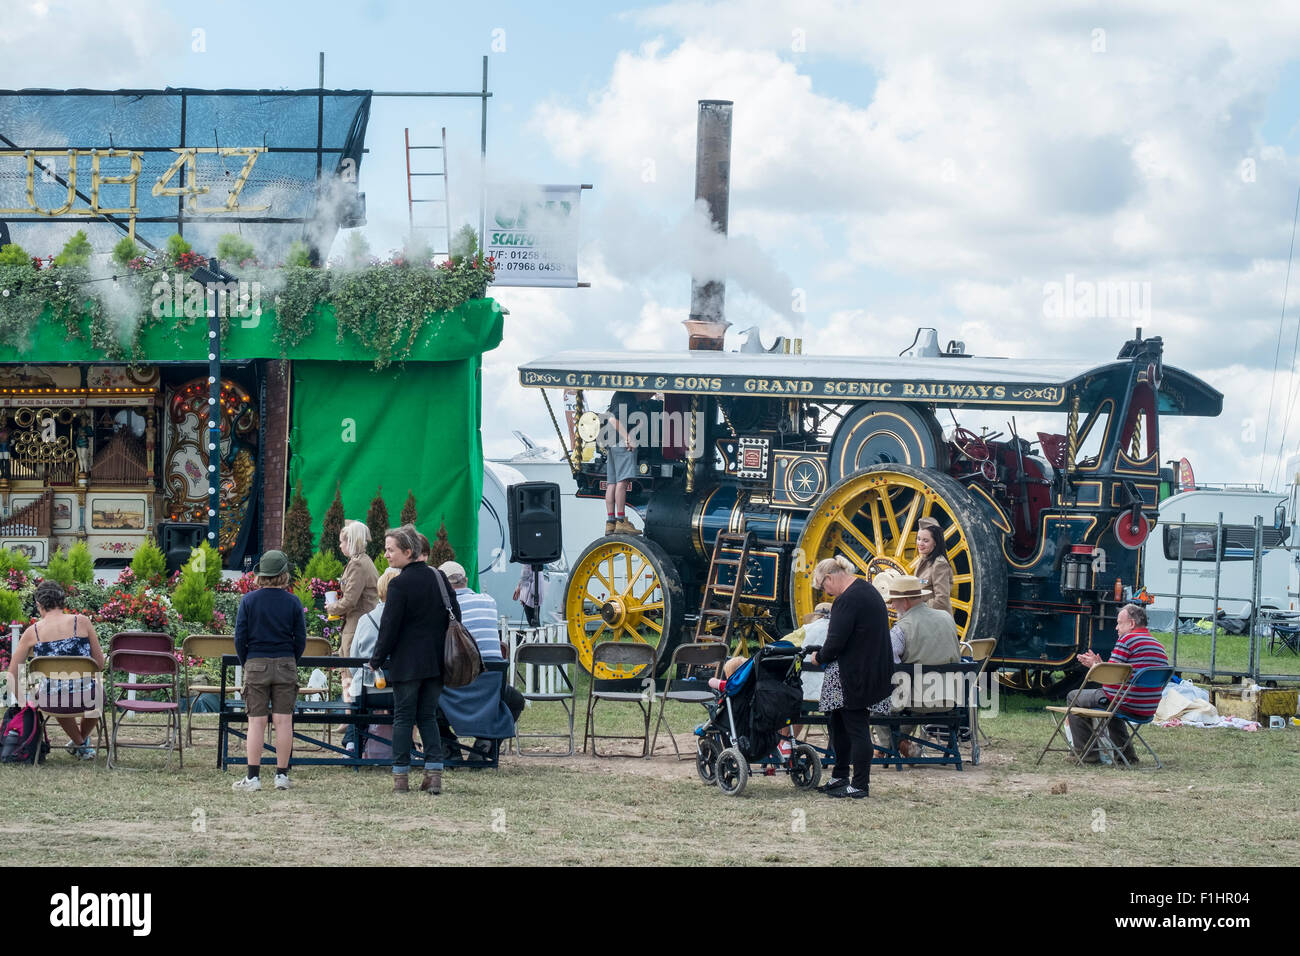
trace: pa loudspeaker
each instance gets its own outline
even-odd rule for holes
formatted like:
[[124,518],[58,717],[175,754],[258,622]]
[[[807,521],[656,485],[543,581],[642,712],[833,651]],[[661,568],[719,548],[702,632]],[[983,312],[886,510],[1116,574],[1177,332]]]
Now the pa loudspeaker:
[[560,489],[557,483],[549,482],[524,482],[507,487],[508,519],[511,542],[511,562],[529,565],[549,563],[560,559],[562,552]]

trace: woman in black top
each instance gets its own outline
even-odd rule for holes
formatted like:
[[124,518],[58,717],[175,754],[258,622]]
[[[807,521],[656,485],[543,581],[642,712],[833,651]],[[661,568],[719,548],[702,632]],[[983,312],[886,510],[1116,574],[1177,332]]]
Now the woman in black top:
[[390,566],[400,569],[399,575],[390,582],[376,645],[369,662],[371,667],[385,669],[394,693],[393,755],[394,792],[408,792],[410,754],[414,727],[418,725],[426,758],[421,791],[440,793],[442,764],[440,739],[436,718],[438,699],[442,689],[442,664],[448,620],[448,605],[458,621],[462,612],[444,574],[420,560],[422,548],[418,532],[409,525],[387,531],[384,548]]
[[[874,750],[869,723],[870,712],[889,713],[893,668],[887,609],[877,590],[855,575],[853,564],[841,555],[820,562],[813,570],[813,586],[834,598],[825,645],[808,660],[813,664],[838,662],[843,705],[829,712],[831,741],[837,759],[831,781],[820,789],[831,797],[863,798],[868,797],[870,768]],[[847,776],[850,761],[854,770],[851,782]]]

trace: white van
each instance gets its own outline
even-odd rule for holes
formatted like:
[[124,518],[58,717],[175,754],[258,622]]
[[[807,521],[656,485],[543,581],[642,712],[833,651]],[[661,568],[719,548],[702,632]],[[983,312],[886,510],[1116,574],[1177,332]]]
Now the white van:
[[[482,496],[479,515],[479,590],[492,595],[497,603],[499,613],[515,624],[523,623],[523,609],[512,597],[523,568],[508,562],[510,547],[506,487],[526,481],[552,481],[560,486],[563,558],[545,566],[541,572],[544,590],[540,619],[545,624],[565,619],[565,594],[569,570],[590,543],[603,535],[606,514],[603,501],[576,497],[577,488],[567,461],[522,457],[509,460],[485,460]],[[629,507],[629,520],[640,528],[643,520]]]
[[[1257,515],[1263,522],[1260,597],[1260,608],[1299,609],[1300,599],[1295,593],[1300,546],[1290,492],[1276,493],[1258,490],[1200,488],[1170,496],[1159,504],[1160,522],[1145,544],[1144,579],[1147,590],[1158,595],[1172,594],[1177,590],[1180,538],[1182,553],[1182,595],[1214,595],[1216,546],[1214,525],[1222,512],[1224,529],[1220,560],[1219,605],[1228,616],[1248,616],[1253,585],[1254,522]],[[1212,597],[1183,597],[1179,605],[1180,617],[1210,617],[1214,610]],[[1153,609],[1174,612],[1174,598],[1157,596]],[[1285,506],[1285,527],[1280,530],[1274,527],[1277,506]],[[1183,520],[1212,526],[1204,528],[1182,528],[1170,523]]]

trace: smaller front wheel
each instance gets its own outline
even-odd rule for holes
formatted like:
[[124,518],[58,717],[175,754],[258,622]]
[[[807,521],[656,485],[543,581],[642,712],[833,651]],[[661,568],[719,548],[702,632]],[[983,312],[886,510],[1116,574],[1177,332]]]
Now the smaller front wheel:
[[791,758],[790,776],[796,788],[803,790],[813,789],[819,785],[822,773],[822,767],[819,755],[813,747],[807,744],[799,744],[794,748]]
[[717,759],[716,766],[717,785],[725,795],[737,796],[743,792],[749,777],[749,770],[748,763],[739,749],[733,747],[723,750]]
[[717,783],[717,759],[722,749],[716,739],[710,736],[700,738],[697,743],[697,753],[696,760],[697,772],[701,780],[707,785],[711,786]]

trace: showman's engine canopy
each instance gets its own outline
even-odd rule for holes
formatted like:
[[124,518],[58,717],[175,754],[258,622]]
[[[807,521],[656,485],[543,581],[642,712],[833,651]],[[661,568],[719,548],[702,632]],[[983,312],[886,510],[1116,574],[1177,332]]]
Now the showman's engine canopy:
[[[571,638],[589,661],[591,644],[609,638],[657,643],[662,663],[681,640],[723,634],[742,651],[788,632],[817,602],[810,571],[824,557],[842,553],[868,578],[888,568],[909,574],[918,561],[915,543],[920,518],[937,518],[954,574],[952,606],[961,639],[997,638],[996,665],[1023,670],[1022,680],[1039,685],[1051,671],[1070,671],[1079,651],[1108,651],[1115,641],[1115,580],[1134,590],[1142,583],[1141,546],[1156,519],[1160,480],[1159,422],[1166,415],[1215,416],[1222,408],[1222,394],[1191,374],[1162,364],[1162,340],[1137,336],[1109,363],[1095,367],[1063,361],[979,358],[955,352],[888,358],[705,351],[659,352],[569,352],[537,359],[519,367],[522,386],[575,392],[579,423],[588,411],[587,391],[658,392],[648,419],[650,446],[643,449],[627,501],[645,514],[645,539],[616,535],[594,541],[572,571],[566,603]],[[1063,428],[1026,437],[941,428],[939,413],[963,409],[1059,416]],[[605,468],[588,420],[576,429],[571,457],[580,497],[605,497]],[[744,557],[734,615],[709,620],[698,613],[716,602],[705,586],[712,576],[719,592],[734,588],[738,574],[709,564]]]

